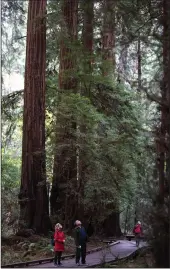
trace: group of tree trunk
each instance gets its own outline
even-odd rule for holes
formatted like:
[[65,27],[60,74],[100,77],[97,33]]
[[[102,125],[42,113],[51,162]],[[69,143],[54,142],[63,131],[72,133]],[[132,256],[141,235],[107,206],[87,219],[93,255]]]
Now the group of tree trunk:
[[[46,52],[46,0],[36,1],[29,0],[28,13],[26,55],[24,98],[23,135],[22,168],[21,186],[19,195],[20,211],[20,229],[32,228],[39,233],[45,233],[51,228],[50,224],[48,206],[48,198],[46,186],[45,149],[45,88]],[[52,216],[56,215],[60,216],[59,220],[63,223],[65,228],[71,229],[74,221],[77,218],[85,220],[83,205],[80,201],[84,194],[83,164],[80,165],[81,152],[78,148],[76,142],[71,144],[73,138],[68,126],[76,131],[77,127],[85,132],[85,128],[83,125],[79,126],[74,120],[70,123],[66,122],[58,115],[56,118],[56,145],[54,159],[53,178],[50,202]],[[79,82],[76,77],[77,67],[77,62],[74,44],[77,40],[78,32],[78,0],[65,0],[61,2],[61,12],[62,16],[61,23],[60,52],[59,85],[60,93],[68,91],[75,93],[78,92]],[[103,68],[103,76],[108,76],[114,74],[115,64],[115,55],[113,51],[115,46],[115,22],[113,19],[115,15],[115,9],[113,1],[103,1],[103,5],[106,15],[103,22],[103,31],[101,39],[102,46]],[[80,3],[84,11],[83,18],[83,23],[82,40],[84,55],[87,59],[84,64],[84,71],[89,74],[92,72],[93,54],[93,12],[94,2],[90,0]],[[103,227],[107,234],[114,235],[120,234],[119,219],[119,212],[112,212],[114,213],[105,220]],[[83,88],[81,94],[89,97],[89,93]],[[61,97],[59,94],[59,101]]]
[[[24,98],[23,133],[22,168],[21,186],[19,195],[20,211],[20,229],[33,229],[38,233],[47,233],[51,226],[49,215],[49,202],[46,185],[45,129],[45,92],[46,86],[45,82],[46,66],[46,0],[38,0],[40,1],[29,0],[27,32]],[[85,182],[84,173],[87,165],[83,162],[83,150],[78,147],[78,142],[72,132],[76,133],[78,129],[85,133],[87,128],[73,119],[70,123],[59,114],[56,117],[56,136],[53,172],[53,177],[50,201],[51,211],[52,216],[58,215],[58,221],[61,221],[66,229],[71,229],[76,219],[86,220],[87,214],[89,219],[92,219],[91,213],[86,210],[83,205],[84,187]],[[169,198],[170,176],[170,76],[170,0],[162,0],[163,12],[162,20],[163,26],[163,77],[161,85],[161,92],[162,98],[160,127],[159,134],[156,141],[158,161],[157,169],[159,176],[159,193],[156,204],[159,209],[162,208],[162,203],[166,205]],[[83,96],[90,98],[90,92],[86,89],[80,86],[80,80],[77,76],[79,65],[74,45],[78,40],[78,30],[79,0],[63,0],[61,3],[61,19],[60,26],[61,30],[60,43],[59,87],[58,100],[62,103],[62,93],[66,92],[75,93],[79,93]],[[101,56],[103,60],[101,68],[103,77],[108,80],[115,75],[115,68],[116,62],[115,58],[116,34],[116,1],[108,0],[102,0],[102,7],[104,14],[101,38]],[[83,10],[83,17],[82,46],[85,60],[83,66],[85,74],[91,74],[93,71],[93,66],[94,60],[93,56],[94,14],[94,0],[83,0],[80,5]],[[111,208],[112,212],[103,222],[102,225],[103,232],[108,235],[121,235],[119,220],[119,200],[112,202]],[[141,88],[141,66],[140,43],[140,35],[138,41],[138,76],[139,88]],[[167,256],[168,246],[167,248],[167,236],[163,246]],[[169,232],[169,222],[165,221],[166,228]]]

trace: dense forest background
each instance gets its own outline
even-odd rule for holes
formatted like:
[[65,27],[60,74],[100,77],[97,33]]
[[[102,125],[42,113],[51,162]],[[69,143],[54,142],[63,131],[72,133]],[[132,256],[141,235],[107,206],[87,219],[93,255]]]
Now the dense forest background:
[[[170,25],[170,2],[166,0],[153,1],[149,0],[100,0],[70,0],[8,1],[2,0],[2,7],[2,144],[1,148],[2,156],[2,236],[17,233],[21,235],[34,233],[47,235],[56,222],[61,222],[68,233],[72,230],[75,219],[80,219],[90,233],[117,237],[131,231],[137,220],[141,220],[148,242],[152,243],[157,267],[169,267],[169,195],[170,173]],[[24,88],[12,92],[5,83],[6,75],[17,73],[24,77]]]

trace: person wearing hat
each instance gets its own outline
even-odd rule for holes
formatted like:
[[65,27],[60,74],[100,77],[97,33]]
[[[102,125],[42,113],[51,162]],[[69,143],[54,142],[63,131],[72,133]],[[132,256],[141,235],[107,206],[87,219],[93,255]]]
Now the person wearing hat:
[[140,240],[142,232],[141,222],[139,221],[138,221],[133,230],[133,232],[135,235],[136,242],[136,246],[139,247]]
[[54,253],[55,251],[54,264],[55,266],[59,265],[63,265],[61,263],[61,258],[63,250],[64,252],[64,247],[65,237],[64,232],[62,230],[62,225],[59,223],[58,222],[55,226],[54,243]]
[[80,258],[81,256],[81,260],[82,264],[86,264],[86,246],[87,238],[87,234],[84,227],[82,225],[81,221],[77,220],[76,219],[75,224],[74,235],[76,247],[76,265],[79,266],[80,266]]

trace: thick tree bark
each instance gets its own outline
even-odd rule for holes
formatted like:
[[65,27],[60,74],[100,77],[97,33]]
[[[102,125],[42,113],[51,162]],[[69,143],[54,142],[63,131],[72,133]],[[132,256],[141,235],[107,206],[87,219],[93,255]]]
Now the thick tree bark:
[[46,185],[45,149],[45,86],[46,46],[46,24],[45,20],[46,8],[46,0],[42,0],[36,1],[30,0],[28,10],[27,34],[26,53],[25,82],[24,93],[24,104],[23,127],[22,163],[22,167],[21,184],[19,197],[20,209],[20,225],[24,228],[33,228],[38,233],[45,233],[48,231],[50,223],[48,214],[48,199]]
[[[165,122],[165,128],[167,132],[166,139],[165,137],[165,141],[168,146],[167,149],[165,153],[165,159],[167,170],[167,175],[164,175],[164,184],[165,186],[167,182],[169,178],[169,185],[170,183],[170,175],[168,178],[168,173],[170,169],[170,150],[169,146],[170,140],[170,2],[167,0],[163,0],[163,12],[164,16],[163,21],[164,30],[163,37],[164,35],[163,42],[163,71],[164,75],[163,80],[163,88],[162,99],[164,98],[164,94],[166,99],[163,100],[164,101],[166,100],[169,109],[163,109],[162,113],[162,117]],[[163,183],[163,177],[162,180],[162,184],[160,183],[161,186]],[[164,190],[165,192],[165,187],[164,185]],[[165,166],[164,169],[165,171]]]
[[[74,142],[74,138],[71,132],[71,129],[76,130],[76,122],[69,122],[59,116],[57,119],[57,126],[58,124],[57,132],[56,151],[54,161],[53,177],[53,181],[51,193],[51,209],[52,215],[56,214],[60,216],[65,228],[69,228],[72,226],[72,222],[75,217],[76,213],[76,178],[77,174],[76,165],[76,147]],[[78,4],[78,0],[64,0],[62,3],[62,14],[63,18],[61,27],[64,33],[64,36],[61,36],[60,51],[60,59],[59,82],[59,87],[62,92],[76,92],[77,82],[75,77],[76,69],[76,64],[74,44],[77,38],[77,24]]]
[[[170,2],[168,1],[166,1],[166,5],[168,6],[165,6],[166,17],[167,37],[167,44],[168,42],[167,48],[168,54],[167,52],[167,57],[166,68],[167,80],[166,85],[167,83],[167,98],[168,106],[169,110],[167,114],[167,130],[168,134],[167,143],[168,147],[167,158],[167,178],[168,192],[170,196]],[[169,256],[170,258],[170,254],[169,252]],[[169,264],[170,266],[170,261]]]
[[63,0],[62,7],[62,12],[63,18],[61,28],[66,31],[65,32],[63,36],[61,37],[60,50],[60,61],[59,80],[59,85],[60,89],[67,90],[75,90],[77,85],[77,81],[73,75],[76,70],[76,64],[75,66],[76,61],[75,57],[74,42],[75,42],[77,38],[78,8],[78,0]]
[[[161,123],[159,135],[158,140],[158,160],[159,182],[159,200],[162,204],[164,201],[167,177],[166,172],[166,167],[168,167],[168,155],[169,153],[166,146],[168,143],[167,139],[168,137],[170,117],[169,116],[169,112],[165,106],[161,106]],[[168,104],[169,94],[168,89],[169,91],[169,71],[170,71],[169,67],[170,63],[169,60],[169,56],[170,44],[169,46],[170,41],[169,24],[169,20],[168,16],[170,12],[168,9],[168,5],[169,5],[168,1],[164,0],[163,1],[163,80],[161,84],[162,103],[164,103]]]

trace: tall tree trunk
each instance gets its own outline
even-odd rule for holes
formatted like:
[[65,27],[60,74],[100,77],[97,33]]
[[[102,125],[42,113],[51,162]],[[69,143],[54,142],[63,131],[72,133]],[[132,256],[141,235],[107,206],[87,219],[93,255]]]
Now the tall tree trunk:
[[127,225],[128,221],[129,211],[130,206],[128,204],[126,211],[125,221],[124,232],[124,236],[126,234],[127,230]]
[[122,49],[119,57],[119,63],[118,74],[119,72],[118,78],[118,82],[121,82],[123,78],[123,81],[126,81],[128,74],[128,45],[126,44],[127,42],[127,31],[126,26],[125,26],[123,21],[121,22],[122,24],[122,40],[123,38],[122,43],[124,43],[125,44]]
[[138,66],[138,90],[140,93],[141,89],[141,81],[142,77],[141,62],[141,43],[140,32],[138,35],[137,48],[137,52]]
[[36,1],[30,0],[28,10],[27,34],[26,53],[25,82],[24,95],[23,135],[22,156],[22,167],[21,184],[19,197],[20,207],[20,223],[22,227],[35,229],[37,233],[47,233],[50,225],[48,207],[48,198],[46,186],[45,148],[45,79],[46,57],[46,21],[45,17],[46,13],[46,0],[42,0]]
[[[167,164],[166,162],[167,168],[167,178],[168,192],[170,196],[170,2],[168,1],[166,1],[165,11],[166,13],[166,20],[167,38],[167,55],[166,70],[165,72],[167,76],[166,86],[167,90],[167,101],[168,105],[167,122],[167,131],[168,135],[167,142],[168,147],[167,158]],[[169,258],[170,256],[170,247],[169,249]],[[169,264],[170,266],[170,261]]]
[[116,0],[104,0],[104,18],[103,23],[102,42],[102,46],[103,66],[103,75],[105,76],[112,77],[114,73],[115,69],[115,23],[115,14]]
[[[70,228],[72,226],[72,222],[75,217],[76,213],[76,194],[75,190],[76,184],[76,148],[74,138],[71,133],[71,129],[76,130],[76,122],[72,122],[70,123],[62,119],[58,115],[57,122],[58,127],[57,132],[56,151],[54,159],[53,180],[52,188],[51,193],[51,209],[52,215],[56,214],[61,217],[60,219],[64,224],[65,228]],[[78,4],[78,0],[62,0],[62,17],[63,17],[61,25],[63,36],[61,36],[60,51],[60,59],[59,82],[59,87],[62,93],[68,91],[71,92],[76,92],[77,84],[75,76],[76,70],[76,66],[74,44],[77,38],[77,24]],[[61,102],[62,100],[62,94],[61,95]]]
[[[159,143],[159,160],[158,164],[159,178],[159,199],[162,204],[164,201],[165,192],[166,176],[165,174],[167,165],[166,160],[166,156],[168,155],[167,146],[167,136],[169,128],[169,114],[167,110],[166,106],[162,106],[161,113],[161,121]],[[168,13],[170,13],[168,9],[169,4],[167,0],[163,0],[163,81],[161,85],[162,103],[166,102],[168,105],[169,92],[168,94],[169,72],[169,54],[170,46],[169,48],[170,38],[169,27],[168,23],[169,23]]]
[[94,4],[93,0],[83,0],[83,12],[84,10],[83,19],[83,34],[82,39],[83,43],[84,55],[85,62],[84,66],[84,70],[85,74],[91,74],[92,68],[92,61],[93,43],[93,28],[94,10]]
[[[80,87],[81,89],[81,93],[83,96],[90,97],[90,79],[92,75],[92,63],[93,41],[93,33],[94,5],[93,0],[83,0],[82,2],[83,16],[83,25],[82,38],[83,48],[84,60],[84,64],[83,68],[84,76],[87,76],[87,82],[86,87]],[[77,218],[84,222],[85,222],[85,212],[83,203],[84,197],[85,174],[86,161],[84,157],[85,139],[81,137],[81,142],[79,138],[77,141],[77,172],[78,178],[77,176],[78,194],[78,207]],[[82,124],[82,121],[78,120],[79,124],[78,123],[77,127],[84,135],[86,132],[86,126]],[[81,143],[81,147],[78,145]]]
[[[110,80],[113,76],[115,72],[115,67],[116,63],[115,58],[115,36],[116,32],[115,19],[116,0],[104,0],[104,19],[103,24],[102,45],[103,67],[103,76],[108,78]],[[119,213],[117,210],[117,205],[113,204],[112,206],[112,210],[113,210],[112,214],[107,217],[103,223],[104,233],[109,236],[118,236],[121,234],[120,227],[120,218]],[[110,205],[109,208],[107,209],[110,209]],[[118,200],[117,203],[118,205]]]
[[159,194],[157,198],[154,203],[155,208],[154,213],[155,211],[154,220],[155,224],[153,226],[153,234],[156,238],[157,244],[153,247],[156,264],[157,268],[169,268],[170,264],[170,259],[169,261],[170,253],[170,247],[169,243],[170,239],[169,230],[169,217],[170,207],[169,203],[170,193],[170,165],[169,161],[170,153],[170,74],[170,11],[170,4],[169,0],[162,0],[162,4],[163,10],[162,14],[163,32],[162,40],[163,48],[163,78],[161,86],[162,102],[167,105],[162,105],[161,110],[161,115],[160,119],[161,125],[157,143],[158,147],[158,163],[157,167],[159,178]]

